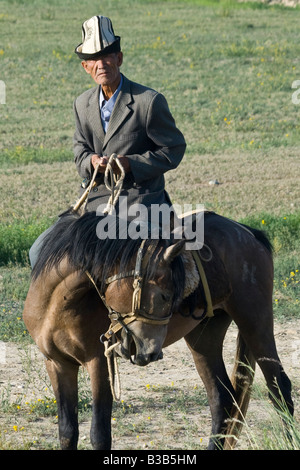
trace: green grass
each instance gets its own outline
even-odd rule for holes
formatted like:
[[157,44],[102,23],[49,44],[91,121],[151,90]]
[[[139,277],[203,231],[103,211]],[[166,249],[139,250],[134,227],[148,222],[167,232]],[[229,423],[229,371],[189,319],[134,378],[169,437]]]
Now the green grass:
[[38,236],[51,225],[51,221],[48,219],[44,220],[40,219],[40,220],[29,223],[20,222],[16,221],[17,222],[7,225],[0,225],[0,265],[6,265],[12,262],[15,263],[21,263],[24,265],[28,264],[28,252],[30,247]]
[[3,169],[8,168],[12,166],[27,165],[31,163],[45,163],[45,161],[54,162],[72,161],[72,154],[70,150],[64,149],[45,149],[41,146],[40,148],[27,147],[25,148],[21,146],[15,146],[14,148],[8,149],[4,149],[0,156],[0,165]]
[[[101,2],[101,12],[111,15],[117,32],[121,35],[125,58],[123,70],[128,77],[164,92],[180,127],[188,137],[188,153],[212,152],[237,149],[254,151],[299,144],[298,108],[291,101],[291,84],[299,76],[299,45],[296,41],[300,10],[277,8],[232,2],[184,2],[176,1],[160,2],[125,0],[115,0],[113,11],[110,1]],[[0,22],[3,35],[0,58],[1,78],[7,85],[7,104],[2,106],[1,116],[4,127],[0,153],[13,152],[16,146],[28,149],[28,154],[43,145],[46,160],[50,149],[71,150],[73,129],[72,103],[76,96],[92,85],[73,51],[81,39],[81,22],[88,16],[99,12],[99,2],[91,1],[86,5],[70,2],[50,2],[45,8],[44,1],[14,2],[14,9],[7,0],[2,2]],[[12,24],[14,28],[14,36],[9,33]],[[131,22],[126,20],[130,10]],[[135,25],[134,35],[131,24]]]
[[272,243],[275,254],[291,252],[295,252],[298,250],[300,243],[299,239],[300,223],[300,213],[296,213],[279,217],[274,215],[264,213],[266,214],[259,214],[248,217],[239,221],[257,229],[264,231]]

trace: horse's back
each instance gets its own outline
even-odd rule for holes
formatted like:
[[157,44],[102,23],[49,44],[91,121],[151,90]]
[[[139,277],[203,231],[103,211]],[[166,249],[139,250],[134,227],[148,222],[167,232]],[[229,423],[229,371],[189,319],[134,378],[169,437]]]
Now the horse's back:
[[206,212],[204,215],[204,238],[205,242],[208,246],[212,245],[218,248],[220,252],[229,253],[232,257],[235,253],[238,255],[251,256],[255,253],[265,254],[267,258],[272,258],[272,249],[271,244],[264,232],[258,230],[250,227],[212,212]]

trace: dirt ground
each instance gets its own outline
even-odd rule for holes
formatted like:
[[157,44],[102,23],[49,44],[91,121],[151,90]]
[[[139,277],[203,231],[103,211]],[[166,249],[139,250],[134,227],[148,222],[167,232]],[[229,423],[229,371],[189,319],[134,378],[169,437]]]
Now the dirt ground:
[[[200,407],[196,414],[194,408],[185,417],[185,427],[175,433],[176,421],[173,416],[174,432],[170,432],[169,424],[163,424],[166,414],[166,405],[159,402],[162,394],[153,395],[153,390],[157,389],[172,390],[172,385],[178,390],[189,393],[196,387],[203,387],[183,339],[164,350],[164,359],[141,368],[122,360],[120,366],[122,397],[127,406],[135,406],[138,412],[129,417],[127,430],[119,426],[113,420],[113,449],[146,449],[155,447],[162,449],[189,449],[188,442],[192,443],[190,449],[205,448],[210,432],[210,412],[207,404]],[[37,399],[39,393],[47,387],[47,379],[42,357],[34,345],[25,351],[14,343],[6,343],[4,351],[2,342],[2,353],[0,357],[0,395],[2,404],[6,393],[12,403],[25,396],[27,401]],[[58,448],[57,435],[57,425],[53,417],[43,418],[30,422],[17,413],[8,417],[7,413],[0,413],[0,445],[2,437],[15,449],[20,448],[29,437],[34,443],[29,449]],[[275,324],[275,334],[279,354],[286,371],[293,383],[295,393],[299,393],[300,382],[298,382],[300,346],[300,321],[290,321],[285,324]],[[250,428],[254,428],[267,419],[267,412],[264,408],[264,402],[253,398],[250,404],[247,419]],[[235,352],[236,329],[233,325],[228,332],[224,348],[225,362],[230,373]],[[90,449],[89,437],[90,417],[80,423],[80,438],[79,443],[81,449]],[[151,419],[151,428],[142,430],[141,435],[135,436],[131,429],[142,419],[146,421]],[[149,396],[149,389],[152,389],[151,398],[157,400],[157,410],[149,409],[151,416],[147,416],[147,400]],[[244,431],[236,449],[249,449],[248,433]],[[255,382],[263,381],[261,371],[257,369]],[[299,415],[299,407],[296,402],[296,420]],[[46,395],[52,395],[50,389]],[[23,427],[23,433],[19,431]]]

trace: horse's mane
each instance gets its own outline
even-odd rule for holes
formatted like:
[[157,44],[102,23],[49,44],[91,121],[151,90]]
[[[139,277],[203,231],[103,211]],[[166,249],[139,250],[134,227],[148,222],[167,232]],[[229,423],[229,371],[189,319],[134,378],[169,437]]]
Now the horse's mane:
[[[32,276],[35,280],[43,273],[55,268],[59,271],[59,266],[64,257],[77,270],[84,272],[88,271],[100,288],[104,288],[105,279],[111,274],[112,268],[118,264],[120,272],[128,271],[128,266],[132,265],[142,240],[141,238],[131,238],[127,236],[128,225],[115,216],[111,220],[111,224],[117,224],[112,228],[118,236],[102,238],[97,236],[97,225],[105,216],[99,216],[94,212],[88,212],[83,215],[69,214],[60,217],[52,229],[45,237],[42,243],[38,260],[32,271]],[[171,264],[174,289],[174,301],[177,302],[182,296],[185,283],[185,273],[182,259],[178,255]],[[168,246],[171,242],[160,237],[157,248],[153,255],[152,261],[159,256],[160,248]],[[149,261],[146,279],[150,279],[155,274],[155,266],[159,259],[155,259],[156,263]],[[146,245],[152,241],[149,237],[146,241]]]

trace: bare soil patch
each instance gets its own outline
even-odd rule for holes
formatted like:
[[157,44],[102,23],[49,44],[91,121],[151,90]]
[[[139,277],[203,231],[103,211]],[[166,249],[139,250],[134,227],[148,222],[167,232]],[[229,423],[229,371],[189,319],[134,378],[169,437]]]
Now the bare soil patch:
[[[183,339],[164,350],[164,359],[141,369],[121,359],[120,366],[122,393],[122,401],[113,412],[113,449],[204,449],[208,441],[211,423],[209,407],[205,398],[205,391],[196,371],[190,354]],[[58,449],[57,430],[57,419],[53,416],[41,418],[33,417],[28,410],[24,412],[24,404],[37,402],[45,397],[53,397],[43,363],[43,358],[35,346],[23,348],[13,343],[5,343],[5,358],[0,365],[0,394],[2,403],[21,403],[14,413],[0,413],[0,442],[4,448],[17,449],[28,447],[32,450],[39,449]],[[290,321],[285,324],[275,324],[275,332],[279,353],[285,369],[293,383],[294,395],[299,393],[299,385],[300,321]],[[241,450],[252,448],[250,433],[265,432],[271,419],[266,405],[267,401],[259,398],[254,395],[247,416],[248,429],[243,432],[237,448]],[[233,325],[228,332],[224,348],[225,361],[230,374],[235,353],[236,329]],[[90,415],[81,416],[79,449],[90,449],[89,435]],[[256,373],[255,384],[264,384],[260,369]],[[89,385],[87,377],[84,373],[85,392]],[[296,400],[296,419],[299,420],[299,407]],[[179,406],[180,397],[184,404]],[[174,409],[173,402],[179,408]],[[194,399],[197,393],[200,398]]]

